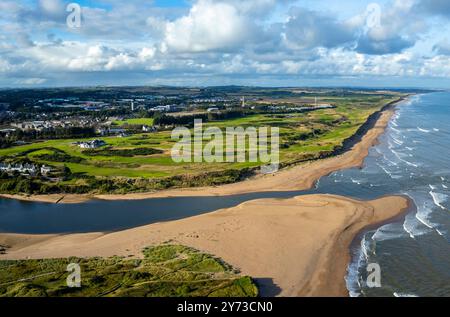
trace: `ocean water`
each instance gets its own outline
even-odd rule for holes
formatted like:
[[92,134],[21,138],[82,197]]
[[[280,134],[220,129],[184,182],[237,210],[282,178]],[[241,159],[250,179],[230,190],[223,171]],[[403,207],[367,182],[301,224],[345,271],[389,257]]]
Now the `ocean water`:
[[[362,169],[353,169],[337,172],[320,180],[317,191],[351,196],[362,199],[371,199],[389,194],[401,194],[409,196],[415,203],[415,210],[411,211],[404,219],[365,234],[359,246],[352,248],[353,260],[348,271],[347,286],[353,296],[450,296],[450,159],[450,92],[417,95],[397,107],[397,111],[386,132],[380,139],[380,144],[371,149]],[[370,262],[379,264],[381,271],[381,288],[371,288],[367,286],[367,266]]]
[[[450,92],[442,92],[415,96],[399,105],[396,112],[379,144],[371,149],[362,169],[350,169],[336,172],[319,180],[314,189],[303,191],[258,193],[221,197],[186,197],[153,199],[137,201],[92,201],[84,204],[70,205],[49,204],[0,199],[0,232],[31,233],[59,233],[121,230],[151,223],[179,219],[234,206],[246,201],[263,198],[285,198],[314,193],[325,193],[348,196],[365,200],[395,194],[408,195],[415,203],[415,207],[405,218],[364,234],[359,245],[352,247],[353,260],[348,270],[347,286],[352,296],[450,296],[450,102]],[[381,271],[381,288],[371,288],[367,286],[367,266],[372,263],[379,264]]]

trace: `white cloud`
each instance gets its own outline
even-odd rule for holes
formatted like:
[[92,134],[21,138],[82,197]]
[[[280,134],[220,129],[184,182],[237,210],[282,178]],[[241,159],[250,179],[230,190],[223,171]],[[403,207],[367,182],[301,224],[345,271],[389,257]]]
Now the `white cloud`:
[[243,43],[249,34],[248,32],[252,25],[251,21],[241,14],[235,7],[228,3],[209,0],[199,0],[191,9],[189,14],[165,25],[164,46],[171,50],[185,52],[202,52],[206,51],[230,48]]
[[153,58],[155,56],[156,50],[154,47],[143,47],[139,53],[139,57],[142,61],[146,61]]
[[43,11],[48,14],[55,15],[61,15],[65,10],[63,3],[59,0],[39,0],[39,4]]
[[16,84],[23,85],[39,85],[45,83],[47,80],[44,78],[26,78],[24,79],[19,79],[15,81]]
[[420,39],[420,35],[426,32],[428,28],[425,18],[419,14],[414,10],[415,6],[415,0],[394,0],[393,2],[381,8],[379,20],[380,24],[369,27],[367,27],[367,17],[365,13],[353,19],[353,24],[357,21],[362,24],[359,27],[362,31],[361,35],[357,41],[356,51],[366,54],[377,55],[382,55],[395,53],[399,53],[409,48],[414,46],[416,42]]
[[442,77],[450,77],[450,56],[442,55],[438,56],[436,56],[429,59],[425,60],[422,67],[421,67],[419,75],[425,76]]

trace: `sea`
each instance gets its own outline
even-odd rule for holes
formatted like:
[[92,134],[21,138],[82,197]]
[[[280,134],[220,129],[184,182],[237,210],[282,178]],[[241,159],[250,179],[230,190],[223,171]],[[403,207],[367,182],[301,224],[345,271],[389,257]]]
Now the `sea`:
[[[362,199],[371,199],[393,194],[400,194],[408,196],[413,200],[415,205],[405,218],[364,234],[360,243],[352,248],[353,260],[348,270],[347,286],[352,296],[384,296],[407,297],[450,296],[450,168],[450,92],[440,92],[414,96],[397,106],[397,110],[379,144],[371,149],[362,169],[351,169],[337,172],[319,181],[318,188],[320,192],[327,192],[350,196]],[[373,287],[367,280],[372,270],[368,270],[370,264],[379,264],[381,287]]]
[[[362,234],[351,248],[352,259],[346,278],[347,287],[351,295],[364,297],[383,296],[405,297],[450,296],[450,106],[450,92],[436,92],[413,96],[398,105],[395,113],[379,143],[371,149],[362,168],[354,168],[336,172],[319,180],[314,189],[303,191],[258,193],[219,197],[190,197],[164,198],[135,201],[93,201],[82,204],[62,205],[0,199],[0,232],[40,234],[49,233],[65,233],[121,230],[151,223],[179,219],[237,205],[245,201],[262,198],[288,198],[300,195],[319,193],[342,195],[364,200],[397,194],[409,196],[415,204],[405,217]],[[379,270],[378,283],[367,283],[373,272],[367,270],[375,265]]]

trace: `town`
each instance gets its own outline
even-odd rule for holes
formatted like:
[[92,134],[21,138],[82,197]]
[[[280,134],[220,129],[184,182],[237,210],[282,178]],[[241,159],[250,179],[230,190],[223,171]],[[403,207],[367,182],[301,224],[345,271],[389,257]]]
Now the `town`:
[[284,92],[282,96],[306,96],[295,103],[281,103],[277,100],[266,100],[268,92],[264,92],[233,88],[201,89],[164,88],[140,89],[123,88],[118,91],[98,88],[74,92],[66,89],[43,90],[39,92],[18,90],[0,91],[0,148],[16,145],[21,145],[30,140],[81,137],[108,136],[112,135],[122,137],[141,132],[155,132],[173,128],[186,117],[194,116],[200,118],[229,113],[263,113],[304,112],[335,107],[328,103],[319,102],[313,90],[309,93]]

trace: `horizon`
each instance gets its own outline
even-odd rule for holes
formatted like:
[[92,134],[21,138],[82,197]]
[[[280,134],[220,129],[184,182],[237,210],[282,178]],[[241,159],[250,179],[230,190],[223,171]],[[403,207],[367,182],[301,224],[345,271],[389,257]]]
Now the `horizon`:
[[379,91],[385,90],[388,91],[395,91],[422,90],[428,92],[445,92],[450,91],[450,88],[424,87],[417,87],[401,86],[397,87],[389,86],[372,86],[374,87],[366,86],[306,86],[308,85],[300,86],[264,86],[242,85],[236,85],[232,84],[226,85],[196,85],[198,86],[190,85],[171,85],[166,85],[96,85],[62,86],[48,86],[26,87],[0,87],[0,90],[36,90],[59,89],[85,89],[94,88],[98,89],[103,88],[162,88],[185,89],[191,89],[224,88],[233,87],[251,89],[298,89],[302,88],[307,89],[339,89],[356,90]]

